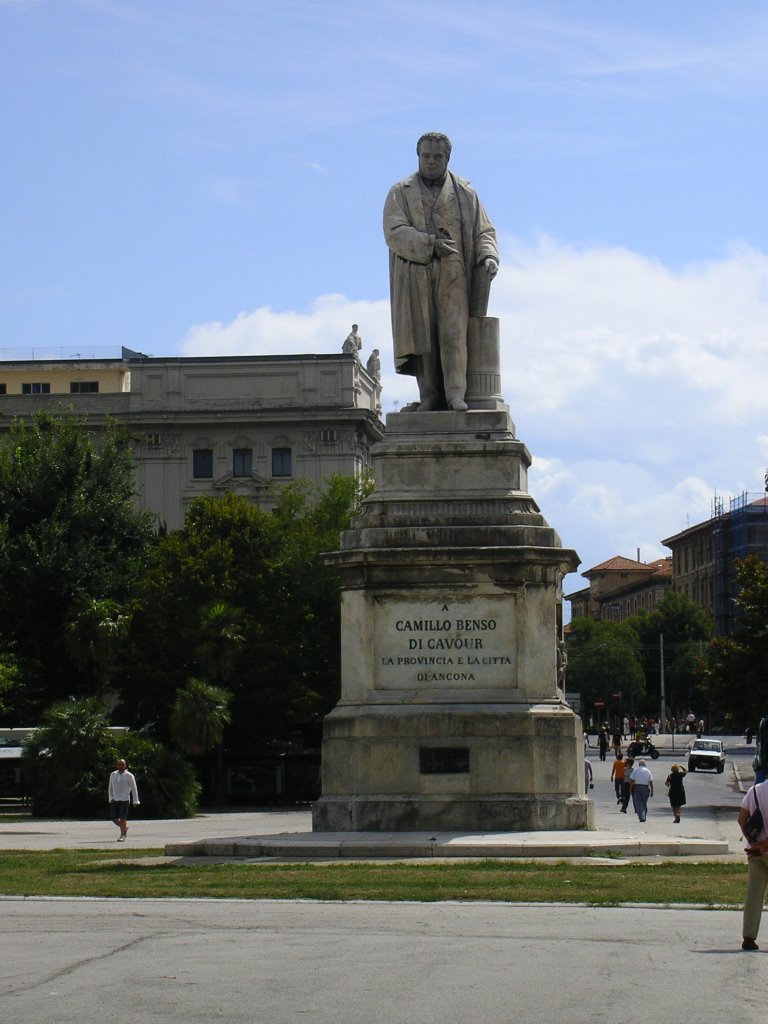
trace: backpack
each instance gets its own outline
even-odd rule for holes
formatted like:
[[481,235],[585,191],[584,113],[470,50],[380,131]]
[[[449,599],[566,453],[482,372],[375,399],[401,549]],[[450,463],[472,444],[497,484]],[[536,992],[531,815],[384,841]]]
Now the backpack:
[[746,819],[742,827],[742,830],[745,836],[750,843],[756,843],[763,831],[764,825],[763,816],[759,806],[754,785],[752,791],[755,802],[755,809]]

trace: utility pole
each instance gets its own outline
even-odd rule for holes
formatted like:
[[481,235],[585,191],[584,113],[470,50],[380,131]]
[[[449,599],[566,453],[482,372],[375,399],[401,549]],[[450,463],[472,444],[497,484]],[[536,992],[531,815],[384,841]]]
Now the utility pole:
[[664,660],[664,640],[663,633],[660,633],[659,639],[660,645],[660,691],[661,701],[660,724],[660,732],[666,731],[666,710],[665,687]]

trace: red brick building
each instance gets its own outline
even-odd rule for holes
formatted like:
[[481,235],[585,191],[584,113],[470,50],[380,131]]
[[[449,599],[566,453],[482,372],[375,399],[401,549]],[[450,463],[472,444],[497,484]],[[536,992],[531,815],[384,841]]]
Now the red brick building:
[[620,556],[615,556],[580,574],[589,581],[589,586],[582,590],[565,595],[565,600],[571,601],[571,619],[586,617],[621,622],[642,609],[652,611],[672,586],[672,558],[668,557],[647,563]]

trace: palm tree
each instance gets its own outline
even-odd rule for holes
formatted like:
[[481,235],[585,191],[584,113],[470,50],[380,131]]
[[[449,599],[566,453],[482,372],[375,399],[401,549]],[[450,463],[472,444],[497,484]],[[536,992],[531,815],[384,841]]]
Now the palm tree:
[[205,676],[210,679],[219,683],[226,683],[232,674],[238,654],[245,641],[242,629],[244,615],[243,611],[222,600],[217,600],[203,607],[200,612],[200,637],[195,649],[195,657]]
[[55,703],[46,711],[42,725],[24,745],[29,785],[35,814],[71,815],[81,817],[103,812],[106,795],[106,778],[113,767],[116,753],[115,740],[110,731],[103,707],[96,698],[70,699]]
[[173,739],[189,755],[202,755],[221,743],[224,727],[230,720],[229,704],[231,697],[229,691],[196,678],[189,678],[185,687],[178,691],[170,716],[170,728]]
[[87,598],[81,602],[75,618],[66,624],[65,641],[68,653],[79,669],[89,679],[89,689],[91,693],[104,691],[121,642],[127,634],[129,619],[118,603],[110,599]]
[[[245,637],[242,630],[244,612],[223,600],[216,600],[201,608],[199,623],[199,639],[194,651],[197,663],[207,678],[221,684],[226,684],[233,674],[239,653],[245,642]],[[224,751],[223,730],[217,742],[217,759],[215,781],[215,801],[217,805],[222,804],[224,788]]]

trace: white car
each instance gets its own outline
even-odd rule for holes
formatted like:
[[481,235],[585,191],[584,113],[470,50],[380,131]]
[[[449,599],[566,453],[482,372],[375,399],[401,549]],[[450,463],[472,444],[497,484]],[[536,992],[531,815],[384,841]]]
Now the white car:
[[694,772],[698,769],[706,769],[715,770],[719,773],[724,772],[725,754],[722,741],[714,739],[702,739],[693,740],[688,747],[688,772]]

